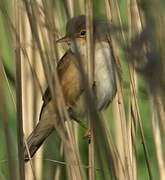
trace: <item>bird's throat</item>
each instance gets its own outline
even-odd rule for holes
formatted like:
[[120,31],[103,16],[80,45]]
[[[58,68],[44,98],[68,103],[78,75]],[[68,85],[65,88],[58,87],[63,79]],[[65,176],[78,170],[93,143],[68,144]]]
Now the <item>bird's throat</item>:
[[86,50],[86,40],[84,39],[79,39],[81,38],[77,39],[73,40],[75,41],[71,41],[70,46],[71,51],[74,53],[78,53],[81,57],[82,58],[84,58],[82,59],[86,58],[86,53],[87,55]]

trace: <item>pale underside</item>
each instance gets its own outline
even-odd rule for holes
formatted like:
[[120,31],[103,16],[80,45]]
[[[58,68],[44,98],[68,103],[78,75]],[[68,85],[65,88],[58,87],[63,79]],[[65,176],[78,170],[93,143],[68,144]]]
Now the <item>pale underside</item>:
[[[40,121],[35,128],[28,138],[27,141],[31,156],[33,156],[38,149],[42,144],[47,137],[55,130],[59,133],[61,137],[66,134],[61,134],[63,131],[60,130],[63,123],[58,123],[62,120],[67,120],[66,116],[64,116],[63,111],[64,105],[71,119],[79,121],[86,118],[87,112],[87,106],[85,102],[85,89],[86,84],[83,83],[82,78],[82,74],[80,70],[79,62],[80,58],[82,62],[82,67],[84,70],[86,78],[88,75],[87,69],[88,59],[86,55],[86,41],[84,37],[80,39],[80,36],[73,37],[70,37],[70,48],[60,60],[56,68],[59,80],[60,86],[60,91],[58,91],[59,94],[62,93],[64,101],[61,103],[62,98],[56,97],[56,102],[52,97],[50,91],[48,87],[43,97],[43,104],[41,109],[40,118],[39,116]],[[112,100],[116,93],[115,72],[115,65],[112,53],[107,37],[107,30],[102,24],[95,29],[94,56],[94,81],[89,83],[92,88],[93,97],[95,98],[94,103],[98,111],[105,109]],[[28,161],[29,160],[28,153],[25,147],[24,154],[25,160]],[[74,43],[72,40],[75,37],[76,47],[75,49]],[[78,31],[73,31],[74,34],[79,32]],[[78,51],[77,53],[76,48]]]
[[[107,107],[110,102],[113,98],[116,92],[115,75],[114,68],[114,62],[112,54],[109,43],[104,41],[100,41],[95,43],[94,52],[94,76],[95,90],[94,88],[95,95],[94,95],[96,102],[96,106],[99,111]],[[79,98],[79,100],[78,101],[72,109],[73,109],[75,115],[80,118],[84,118],[86,114],[86,108],[83,95]],[[85,40],[81,39],[76,41],[76,45],[82,59],[83,64],[85,68],[85,71],[87,71],[87,59],[85,51],[86,53],[86,48],[85,44],[86,44]],[[73,53],[76,53],[76,50],[74,48],[75,44],[71,43],[71,49]]]
[[[96,108],[100,111],[106,108],[112,100],[116,93],[115,72],[114,60],[112,55],[110,47],[108,42],[103,41],[95,43],[94,60],[94,95],[96,104]],[[77,120],[81,120],[85,118],[87,114],[87,110],[84,96],[85,94],[83,90],[84,89],[84,85],[80,83],[81,80],[79,71],[77,67],[72,61],[77,61],[75,53],[74,44],[71,43],[70,46],[72,53],[68,53],[68,55],[64,58],[64,62],[61,71],[59,66],[60,74],[60,80],[66,104],[66,108],[71,110],[69,113],[70,117]],[[53,124],[55,117],[53,115],[54,108],[51,100],[46,106],[48,108],[44,108],[42,112],[42,116],[41,120],[47,119],[47,123]],[[81,39],[83,40],[76,41],[76,45],[82,60],[84,70],[87,71],[87,63],[86,52],[85,40]],[[69,62],[67,65],[67,61]]]

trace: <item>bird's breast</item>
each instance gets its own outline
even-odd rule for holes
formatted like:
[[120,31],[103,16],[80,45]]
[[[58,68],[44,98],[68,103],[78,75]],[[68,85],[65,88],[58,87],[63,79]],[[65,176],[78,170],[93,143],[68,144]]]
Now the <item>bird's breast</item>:
[[106,107],[112,99],[116,92],[115,76],[114,63],[114,62],[111,49],[108,42],[100,42],[95,44],[95,52],[94,56],[95,62],[95,76],[94,78],[96,86],[96,94],[97,108],[100,110]]
[[[110,43],[103,42],[100,43],[100,42],[95,44],[94,59],[94,79],[95,83],[94,90],[94,97],[96,97],[96,99],[97,109],[100,111],[105,108],[107,107],[107,106],[114,96],[116,92],[115,75],[114,64],[111,50],[109,44]],[[80,119],[85,117],[87,111],[84,100],[84,92],[79,98],[76,103],[72,110],[75,118]],[[84,59],[84,63],[86,59],[87,58]],[[85,55],[82,56],[85,57]]]

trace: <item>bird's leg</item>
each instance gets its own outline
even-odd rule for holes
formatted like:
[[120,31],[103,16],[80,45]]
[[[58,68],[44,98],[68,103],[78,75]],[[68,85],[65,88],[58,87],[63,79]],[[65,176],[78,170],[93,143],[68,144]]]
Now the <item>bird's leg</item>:
[[80,119],[75,118],[74,114],[73,113],[71,106],[69,109],[68,107],[68,112],[71,119],[78,123],[80,126],[86,130],[84,136],[84,138],[87,138],[89,143],[90,143],[91,137],[91,130],[84,125]]
[[85,129],[84,138],[85,139],[87,139],[90,144],[91,138],[91,130],[85,126],[82,122],[83,121],[81,121],[77,119],[72,119],[75,121],[83,128]]
[[70,117],[70,119],[74,120],[75,121],[82,127],[85,129],[87,129],[87,127],[80,121],[82,120],[77,119],[75,116],[71,107],[68,108],[68,113]]
[[89,144],[90,144],[91,140],[91,129],[88,128],[85,133],[84,135],[85,136],[83,137],[87,139]]
[[86,130],[88,129],[82,122],[81,120],[75,118],[71,118],[76,122],[80,125],[80,126]]

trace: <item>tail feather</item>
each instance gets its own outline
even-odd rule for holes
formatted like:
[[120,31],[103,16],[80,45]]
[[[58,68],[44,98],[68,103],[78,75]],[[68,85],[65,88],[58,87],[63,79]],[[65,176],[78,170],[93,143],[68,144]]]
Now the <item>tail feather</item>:
[[[54,128],[51,125],[47,126],[44,125],[44,127],[42,126],[42,122],[39,122],[35,129],[34,130],[30,135],[27,140],[27,145],[30,153],[30,157],[34,157],[33,156],[35,153],[40,147],[43,143],[46,138],[51,134]],[[29,161],[29,155],[26,147],[24,147],[24,161],[27,162]]]

